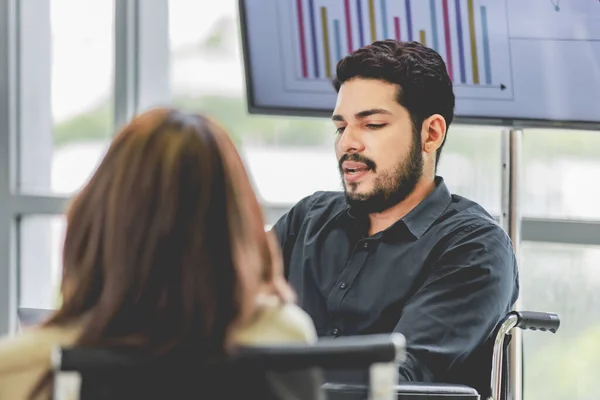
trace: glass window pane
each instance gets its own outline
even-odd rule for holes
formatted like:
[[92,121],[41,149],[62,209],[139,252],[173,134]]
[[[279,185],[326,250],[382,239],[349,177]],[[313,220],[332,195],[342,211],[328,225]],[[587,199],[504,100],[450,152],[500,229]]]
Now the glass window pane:
[[561,319],[561,326],[556,335],[542,332],[524,332],[524,359],[525,389],[524,398],[529,399],[562,400],[585,400],[598,397],[598,379],[600,372],[600,295],[600,246],[591,246],[524,242],[521,247],[521,277],[522,309],[528,310],[557,312]]
[[268,222],[273,223],[279,215],[301,198],[319,190],[341,190],[341,185],[333,148],[334,128],[330,121],[324,119],[251,116],[246,111],[240,44],[238,36],[236,0],[229,0],[209,3],[186,0],[169,0],[171,63],[171,87],[175,105],[183,108],[209,114],[219,120],[232,135],[245,162],[257,193],[263,204],[277,207],[280,211]]
[[62,266],[62,248],[66,225],[66,218],[62,215],[54,215],[50,216],[44,215],[27,215],[20,220],[19,231],[19,283],[20,291],[19,306],[34,308],[54,308],[58,304]]
[[457,125],[451,125],[448,131],[448,135],[443,149],[438,167],[438,174],[443,176],[451,192],[460,195],[477,202],[496,218],[501,214],[501,179],[502,175],[501,166],[501,128],[497,127]]
[[[274,223],[278,215],[301,198],[320,190],[342,190],[334,150],[334,127],[328,119],[290,118],[248,115],[243,84],[243,66],[239,40],[236,0],[207,3],[190,0],[169,0],[171,62],[171,86],[175,104],[181,107],[210,114],[223,123],[234,138],[243,157],[262,203],[279,211],[267,213],[267,223]],[[452,126],[440,166],[440,172],[446,179],[452,191],[478,201],[492,213],[499,214],[500,204],[500,128]]]
[[595,183],[600,173],[600,133],[592,131],[526,129],[523,138],[523,192],[521,197],[523,204],[523,215],[526,217],[600,220],[600,208],[597,203],[600,196],[600,186]]
[[[49,0],[50,38],[46,40],[24,41],[23,46],[37,46],[48,53],[28,58],[22,62],[43,63],[50,61],[50,89],[51,119],[46,126],[23,132],[21,143],[21,192],[70,194],[78,190],[89,177],[106,151],[113,129],[113,117],[114,23],[114,0]],[[35,110],[24,109],[23,120],[37,118]],[[24,100],[34,102],[47,101],[44,99]],[[26,11],[36,12],[35,8],[28,7]],[[48,91],[39,93],[45,98]]]

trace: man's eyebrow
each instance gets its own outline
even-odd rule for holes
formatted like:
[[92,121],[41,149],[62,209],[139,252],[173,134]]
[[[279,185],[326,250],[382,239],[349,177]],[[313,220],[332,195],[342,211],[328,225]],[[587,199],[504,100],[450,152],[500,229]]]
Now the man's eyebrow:
[[[375,109],[370,109],[358,112],[353,116],[357,119],[363,119],[369,116],[379,114],[383,114],[390,115],[391,113],[390,111],[383,109],[377,108]],[[339,114],[335,114],[330,118],[334,121],[339,121],[344,122],[345,120],[343,116]]]
[[363,119],[369,116],[377,114],[387,114],[387,115],[391,114],[391,112],[387,110],[383,109],[375,108],[377,109],[371,109],[362,111],[355,114],[355,118],[358,119]]

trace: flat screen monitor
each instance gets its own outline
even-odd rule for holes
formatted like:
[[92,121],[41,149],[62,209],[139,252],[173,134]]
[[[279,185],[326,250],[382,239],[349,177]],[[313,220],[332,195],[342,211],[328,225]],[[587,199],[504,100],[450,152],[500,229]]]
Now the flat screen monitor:
[[253,113],[316,116],[329,116],[335,105],[336,95],[331,83],[338,60],[353,50],[377,40],[392,38],[404,41],[418,41],[436,50],[444,59],[455,90],[457,118],[562,123],[600,125],[600,0],[239,0],[249,111]]

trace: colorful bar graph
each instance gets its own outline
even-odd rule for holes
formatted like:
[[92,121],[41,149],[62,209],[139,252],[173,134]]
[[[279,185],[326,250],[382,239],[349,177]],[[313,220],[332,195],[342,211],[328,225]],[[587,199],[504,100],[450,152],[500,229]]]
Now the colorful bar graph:
[[382,20],[383,35],[384,39],[389,39],[388,32],[387,9],[386,7],[387,1],[388,0],[381,0],[380,5]]
[[301,62],[302,76],[306,78],[308,75],[307,61],[306,48],[304,26],[304,20],[303,7],[302,0],[297,0],[297,4],[298,24],[299,30],[300,52]]
[[330,46],[327,17],[327,11],[326,7],[321,7],[321,18],[323,37],[323,46],[325,65],[325,70],[327,78],[331,78],[331,65]]
[[317,79],[320,76],[319,69],[319,63],[317,41],[315,16],[314,0],[309,0],[310,16],[311,40],[312,44],[313,56],[313,60],[314,74]]
[[463,38],[462,16],[461,9],[461,1],[455,1],[456,8],[455,6],[457,29],[458,45],[459,57],[459,61],[460,77],[461,83],[466,83],[466,72],[464,51]]
[[448,0],[443,0],[443,14],[444,32],[445,40],[446,60],[447,68],[450,79],[453,81],[453,67],[452,58],[451,37],[449,15]]
[[374,0],[369,0],[369,18],[370,26],[371,42],[375,42],[377,39],[376,24],[375,15]]
[[340,21],[336,19],[334,21],[334,31],[335,43],[336,49],[335,47],[336,60],[340,60],[342,57],[341,37],[340,30]]
[[487,86],[492,84],[491,63],[490,51],[488,31],[487,18],[487,11],[485,5],[480,7],[481,14],[482,32],[482,36],[484,57],[485,77]]
[[407,31],[408,35],[408,41],[412,41],[413,40],[412,33],[412,21],[411,4],[411,0],[405,0],[406,14]]
[[352,24],[351,17],[350,4],[350,0],[344,0],[345,17],[346,25],[347,44],[348,48],[348,53],[351,53],[353,50]]
[[475,26],[474,9],[473,0],[468,0],[467,2],[469,22],[469,30],[471,50],[472,59],[473,79],[473,84],[479,84],[479,70],[478,66],[477,45],[476,39]]
[[364,41],[363,22],[363,21],[361,1],[362,0],[357,0],[356,3],[358,22],[359,40],[359,44],[361,48],[365,45]]
[[438,40],[437,21],[437,16],[436,7],[435,5],[436,1],[434,0],[430,0],[430,9],[431,21],[432,35],[433,49],[437,52],[439,52]]
[[[297,45],[294,51],[298,58],[296,76],[306,79],[329,79],[334,75],[337,61],[358,48],[377,40],[392,38],[409,41],[418,40],[422,45],[431,47],[444,57],[450,79],[454,82],[467,86],[492,86],[494,75],[492,69],[492,44],[490,33],[490,21],[487,13],[489,6],[481,5],[482,1],[468,0],[431,0],[418,3],[419,8],[412,10],[413,0],[404,0],[404,5],[397,3],[400,9],[390,8],[393,3],[389,0],[348,0],[340,1],[335,9],[328,6],[323,6],[324,1],[308,0],[289,0],[290,9],[295,10],[297,22]],[[459,69],[454,77],[454,67]],[[398,12],[388,15],[392,10]]]

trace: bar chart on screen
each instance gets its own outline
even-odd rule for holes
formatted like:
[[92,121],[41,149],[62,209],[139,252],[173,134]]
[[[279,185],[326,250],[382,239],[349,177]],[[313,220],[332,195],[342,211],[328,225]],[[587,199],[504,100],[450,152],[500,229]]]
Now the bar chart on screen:
[[444,60],[457,97],[467,99],[511,100],[513,96],[512,79],[506,4],[504,0],[279,0],[278,5],[279,40],[284,68],[284,89],[291,93],[330,93],[337,62],[352,51],[378,40],[393,39],[404,41],[417,41],[437,51]]
[[436,51],[443,59],[456,96],[455,113],[456,117],[512,120],[550,121],[594,123],[599,122],[600,86],[600,0],[239,0],[249,112],[307,116],[330,116],[338,98],[331,83],[335,76],[338,60],[361,47],[383,39],[420,42]]

